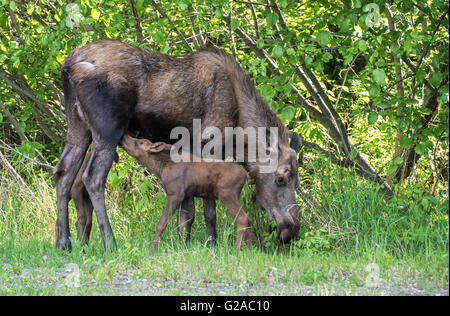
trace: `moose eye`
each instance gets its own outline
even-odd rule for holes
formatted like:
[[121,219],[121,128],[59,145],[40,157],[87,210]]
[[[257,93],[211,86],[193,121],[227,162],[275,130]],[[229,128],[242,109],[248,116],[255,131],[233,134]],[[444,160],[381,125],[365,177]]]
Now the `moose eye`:
[[284,173],[288,173],[289,172],[289,168],[285,168],[283,171]]
[[281,177],[277,177],[275,181],[275,183],[279,186],[285,185],[286,184],[285,179],[286,178],[279,176]]

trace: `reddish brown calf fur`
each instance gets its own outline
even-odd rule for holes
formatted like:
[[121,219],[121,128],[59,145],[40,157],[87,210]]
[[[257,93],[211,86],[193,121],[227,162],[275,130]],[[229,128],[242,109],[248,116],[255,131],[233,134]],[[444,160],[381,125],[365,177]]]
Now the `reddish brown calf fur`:
[[188,197],[199,197],[210,199],[220,200],[226,207],[235,220],[237,229],[236,248],[240,248],[242,242],[248,244],[250,235],[249,224],[249,218],[240,205],[240,196],[242,188],[248,178],[245,170],[235,163],[218,160],[203,160],[199,162],[173,162],[170,157],[171,146],[162,142],[152,143],[146,139],[136,139],[126,135],[122,140],[122,145],[126,152],[137,159],[139,163],[145,166],[161,180],[167,195],[166,208],[158,223],[152,245],[156,246],[162,233],[167,225],[169,217],[174,214],[182,202]]

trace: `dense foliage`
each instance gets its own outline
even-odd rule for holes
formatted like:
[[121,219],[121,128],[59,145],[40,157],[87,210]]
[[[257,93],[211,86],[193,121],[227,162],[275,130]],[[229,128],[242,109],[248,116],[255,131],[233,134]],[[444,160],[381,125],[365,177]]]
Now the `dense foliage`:
[[[427,188],[432,195],[446,198],[448,181],[448,1],[436,0],[420,3],[410,0],[393,1],[333,0],[327,1],[267,0],[239,1],[217,0],[78,0],[65,2],[61,0],[0,0],[0,153],[3,167],[21,175],[23,162],[33,161],[35,168],[42,167],[50,170],[57,160],[64,144],[65,119],[60,80],[60,65],[71,48],[97,40],[111,38],[170,54],[180,56],[205,46],[218,46],[234,54],[253,79],[262,95],[279,114],[290,128],[302,136],[304,146],[299,159],[304,170],[307,187],[308,173],[316,173],[309,161],[318,155],[381,185],[382,190],[389,194],[405,191],[405,185],[415,183]],[[126,177],[130,166],[117,167],[110,177],[114,185],[120,184]]]

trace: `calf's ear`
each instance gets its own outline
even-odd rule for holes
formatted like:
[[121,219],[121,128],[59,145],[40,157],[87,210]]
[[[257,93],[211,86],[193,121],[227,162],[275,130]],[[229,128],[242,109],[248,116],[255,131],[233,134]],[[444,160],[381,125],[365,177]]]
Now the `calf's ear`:
[[157,143],[152,143],[150,148],[149,151],[154,153],[161,152],[166,146],[167,145],[163,142],[155,142]]
[[142,139],[140,140],[136,140],[141,144],[139,145],[142,150],[146,152],[150,152],[152,148],[153,144],[148,140],[146,139]]
[[297,154],[302,146],[302,142],[301,139],[297,133],[295,132],[293,132],[289,134],[291,134],[290,146]]

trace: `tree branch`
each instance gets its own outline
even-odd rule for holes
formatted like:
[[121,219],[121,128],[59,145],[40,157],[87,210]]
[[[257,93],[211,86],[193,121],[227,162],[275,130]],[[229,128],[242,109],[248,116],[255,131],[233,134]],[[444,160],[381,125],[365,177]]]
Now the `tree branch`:
[[66,118],[65,114],[59,110],[40,100],[36,98],[32,89],[27,86],[27,88],[23,88],[21,87],[8,77],[6,72],[2,69],[0,67],[0,79],[2,79],[14,89],[17,93],[26,97],[30,100],[42,106],[42,110],[48,115],[52,117],[56,118],[55,113],[54,115],[53,110],[57,115],[65,120]]
[[20,137],[21,141],[24,141],[28,140],[26,136],[20,127],[17,121],[14,116],[13,116],[5,105],[0,101],[0,109],[6,116],[16,132],[19,137]]
[[153,0],[152,0],[152,4],[155,9],[165,18],[167,19],[172,28],[177,34],[184,44],[189,51],[191,52],[193,51],[189,44],[186,40],[185,38],[178,29],[173,23],[169,17],[161,7]]
[[143,43],[143,39],[144,39],[142,31],[142,29],[139,16],[135,7],[135,5],[134,0],[128,0],[128,3],[131,9],[133,17],[134,17],[134,22],[136,33],[137,39],[139,43]]
[[[19,136],[22,142],[24,141],[28,141],[28,139],[20,127],[17,121],[14,117],[2,102],[0,100],[0,108],[5,114]],[[36,151],[37,158],[41,161],[41,165],[43,165],[48,171],[52,171],[53,167],[48,164],[48,163],[40,152],[36,149],[35,151]]]
[[329,159],[331,163],[344,167],[348,169],[353,168],[358,174],[364,178],[375,182],[381,185],[384,193],[388,196],[393,196],[393,191],[388,186],[386,189],[386,184],[384,179],[377,174],[367,170],[359,165],[354,161],[347,159],[342,159],[337,158],[334,154],[320,147],[317,143],[309,142],[300,137],[301,145],[312,149],[322,154]]
[[19,183],[21,188],[26,188],[29,194],[32,194],[32,192],[30,188],[28,187],[23,179],[17,172],[14,168],[9,162],[3,154],[1,150],[0,153],[0,160],[5,169],[10,172],[13,176]]
[[[330,100],[317,79],[310,69],[306,65],[304,58],[301,55],[299,58],[301,67],[296,65],[295,69],[302,82],[315,100],[322,112],[322,114],[328,116],[329,124],[324,126],[333,130],[337,130],[337,132],[330,133],[334,140],[343,150],[347,158],[353,150],[357,153],[354,162],[358,167],[366,173],[371,175],[370,178],[383,183],[384,190],[388,195],[392,196],[393,192],[391,188],[377,173],[370,164],[352,144],[349,139],[347,131],[340,116],[337,112]],[[275,12],[279,15],[280,23],[286,33],[290,33],[288,27],[284,20],[282,13],[277,4],[274,0],[271,0]],[[292,38],[291,43],[294,49],[298,51],[298,47]]]

